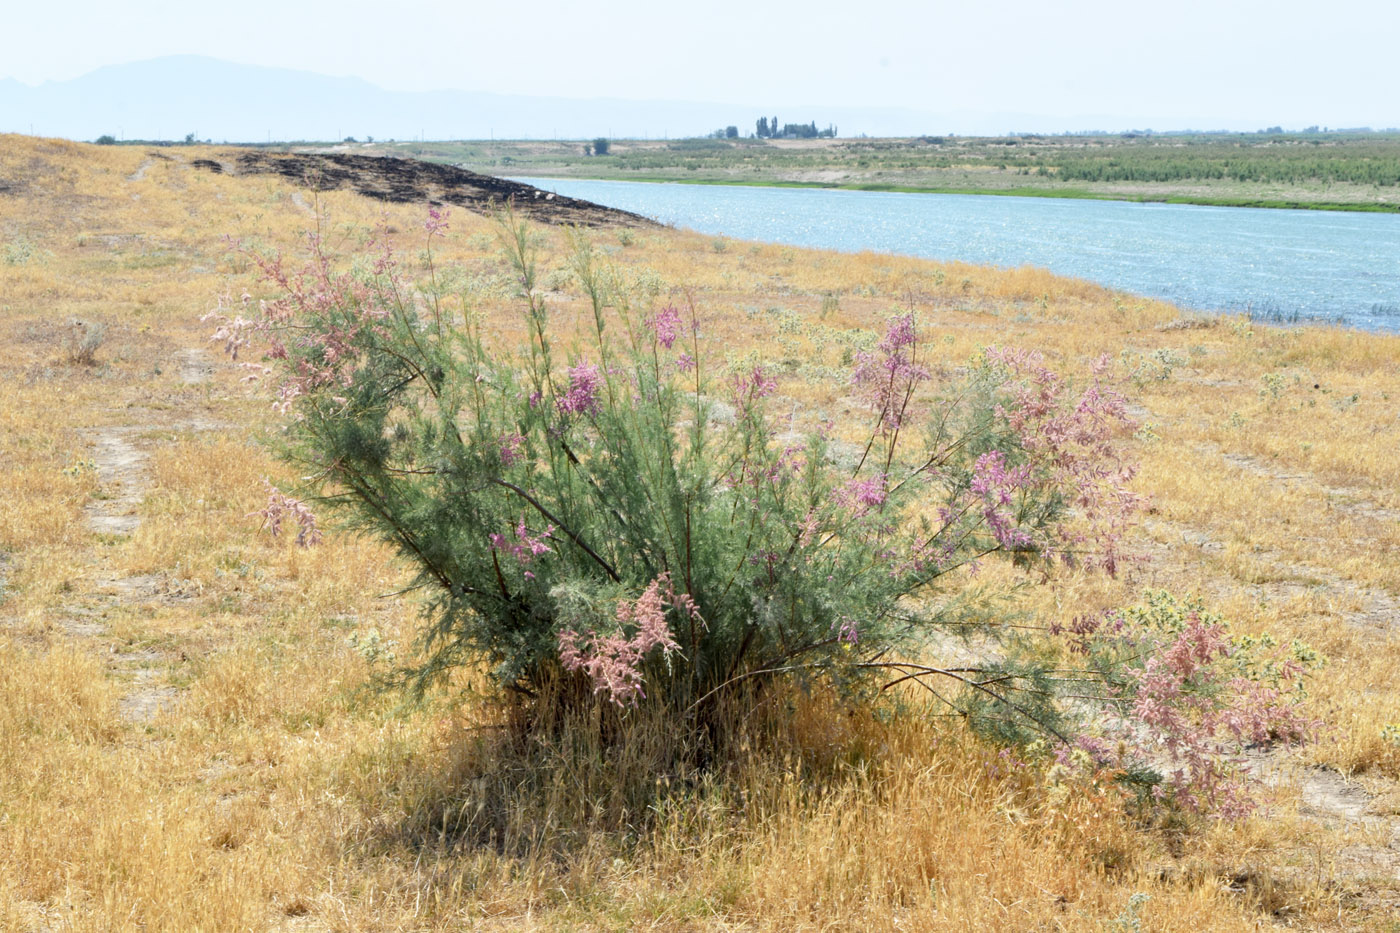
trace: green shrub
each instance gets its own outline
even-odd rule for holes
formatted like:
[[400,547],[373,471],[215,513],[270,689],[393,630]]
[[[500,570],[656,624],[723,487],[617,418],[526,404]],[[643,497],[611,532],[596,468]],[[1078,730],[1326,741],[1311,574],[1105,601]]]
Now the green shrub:
[[[457,665],[486,658],[499,685],[528,694],[568,671],[619,704],[637,702],[643,691],[685,709],[737,678],[780,669],[847,677],[869,656],[972,621],[938,598],[949,576],[998,553],[1025,563],[1060,558],[1113,563],[1115,540],[1132,500],[1113,442],[1123,420],[1121,399],[1095,388],[1077,398],[1031,354],[989,351],[968,381],[939,402],[931,398],[913,315],[897,317],[876,350],[856,354],[853,384],[873,414],[858,463],[838,466],[827,430],[781,440],[766,405],[777,384],[761,365],[730,373],[713,369],[700,321],[672,306],[638,311],[618,274],[584,241],[577,242],[571,267],[593,306],[593,345],[560,353],[536,287],[537,258],[525,223],[508,221],[503,238],[519,283],[531,339],[521,359],[488,344],[473,317],[451,319],[434,299],[421,308],[390,260],[337,275],[322,256],[299,278],[265,265],[286,296],[270,303],[266,331],[281,370],[280,404],[294,415],[290,456],[324,481],[323,496],[352,526],[393,543],[416,567],[431,602],[421,658],[410,679],[423,687]],[[1070,501],[1087,508],[1085,528],[1065,523]]]
[[[800,437],[767,410],[777,382],[761,364],[725,370],[695,308],[635,304],[627,278],[578,237],[570,266],[592,308],[591,338],[567,349],[558,344],[538,288],[534,237],[523,221],[505,218],[500,234],[519,287],[529,342],[515,354],[489,343],[473,313],[450,313],[433,286],[442,275],[408,283],[391,252],[356,262],[342,273],[320,252],[301,273],[286,272],[280,259],[259,259],[280,293],[257,324],[222,314],[218,336],[237,352],[255,327],[269,342],[290,440],[287,455],[318,482],[313,492],[355,529],[389,542],[415,567],[427,618],[415,658],[400,673],[401,682],[422,691],[458,666],[484,663],[500,689],[548,705],[538,720],[591,705],[615,717],[641,702],[666,711],[682,734],[727,728],[713,716],[737,690],[754,697],[779,678],[819,680],[857,691],[882,674],[887,683],[916,680],[986,730],[1023,744],[1043,735],[1070,744],[1076,735],[1059,696],[1084,690],[1055,676],[1058,648],[1038,637],[1020,638],[981,611],[967,584],[981,562],[999,556],[1025,565],[1064,561],[1115,568],[1119,538],[1136,503],[1117,441],[1129,429],[1122,398],[1095,381],[1075,391],[1031,353],[991,348],[974,361],[964,384],[934,386],[913,313],[895,316],[877,346],[853,354],[852,387],[871,415],[860,444],[841,444],[825,424]],[[921,658],[948,635],[1005,637],[984,663],[949,669]],[[316,536],[303,504],[275,491],[268,518],[293,517],[304,541]],[[429,240],[446,227],[445,215],[430,211]]]

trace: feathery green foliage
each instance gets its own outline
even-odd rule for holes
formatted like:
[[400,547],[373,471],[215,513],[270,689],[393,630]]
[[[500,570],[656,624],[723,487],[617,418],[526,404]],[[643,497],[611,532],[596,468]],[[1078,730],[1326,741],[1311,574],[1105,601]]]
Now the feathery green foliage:
[[[1055,639],[1020,635],[979,612],[968,581],[981,562],[998,555],[1026,565],[1067,560],[1115,568],[1117,542],[1136,503],[1118,441],[1130,428],[1123,398],[1094,379],[1075,391],[1031,352],[988,348],[959,385],[936,386],[922,362],[915,315],[897,315],[875,348],[854,354],[851,387],[872,413],[863,443],[842,448],[830,424],[781,434],[766,406],[778,386],[761,365],[722,369],[696,308],[658,302],[575,234],[570,271],[592,309],[589,337],[566,349],[557,345],[540,289],[534,235],[526,222],[506,216],[499,235],[518,286],[528,339],[514,354],[490,343],[473,313],[448,312],[434,269],[418,284],[407,282],[391,249],[340,273],[320,251],[300,275],[263,260],[285,296],[268,304],[262,325],[282,372],[281,403],[291,413],[289,456],[313,471],[321,495],[357,529],[393,544],[416,568],[427,620],[418,658],[401,676],[418,691],[441,681],[458,665],[486,663],[497,685],[546,704],[536,721],[556,720],[558,707],[624,710],[644,701],[669,711],[681,733],[725,729],[716,712],[731,694],[759,695],[777,677],[823,680],[849,690],[910,682],[957,709],[979,730],[1024,747],[1047,735],[1069,750],[1081,731],[1064,696],[1083,691],[1084,677],[1064,678]],[[1193,617],[1185,632],[1153,637],[1149,620],[1111,627],[1114,650],[1094,650],[1086,675],[1100,685],[1097,700],[1127,722],[1139,712],[1165,715],[1206,767],[1210,753],[1191,725],[1225,722],[1229,700],[1211,706],[1211,720],[1173,705],[1174,678],[1196,676],[1195,663],[1163,668],[1152,656],[1188,657],[1199,640],[1215,655],[1229,652],[1210,624]],[[980,662],[963,668],[927,663],[951,637],[978,639]],[[1132,707],[1131,668],[1151,648],[1143,669],[1157,677],[1149,706]],[[1094,742],[1080,747],[1093,767],[1138,767],[1141,756],[1111,762]],[[278,513],[309,520],[300,503],[282,496]],[[1203,696],[1230,686],[1211,668]],[[428,220],[429,243],[447,227],[444,213]]]

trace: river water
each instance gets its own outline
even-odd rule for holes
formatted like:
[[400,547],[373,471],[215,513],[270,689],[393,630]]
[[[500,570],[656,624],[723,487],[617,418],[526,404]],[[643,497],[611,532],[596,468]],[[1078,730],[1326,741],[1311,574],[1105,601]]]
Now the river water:
[[1400,332],[1400,214],[1349,213],[999,196],[952,195],[522,178],[524,182],[568,196],[640,213],[665,223],[715,235],[848,251],[871,250],[1008,267],[1030,264],[1134,293],[1163,299],[1192,310],[1246,312],[1264,320],[1333,322],[1372,331]]

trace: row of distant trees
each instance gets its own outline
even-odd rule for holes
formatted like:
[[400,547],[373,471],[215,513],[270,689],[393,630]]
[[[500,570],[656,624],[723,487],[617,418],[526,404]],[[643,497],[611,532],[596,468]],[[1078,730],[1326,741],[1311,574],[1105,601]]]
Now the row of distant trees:
[[778,119],[775,115],[770,119],[766,117],[760,117],[757,122],[755,135],[759,138],[788,138],[793,139],[816,138],[834,138],[837,134],[836,126],[830,124],[824,129],[818,130],[815,120],[808,124],[783,123],[780,130]]
[[[149,140],[141,139],[121,140],[110,134],[103,134],[94,140],[95,144],[102,145],[132,144],[166,146],[181,144],[176,140]],[[183,145],[194,145],[200,142],[195,133],[188,133],[183,140]],[[211,140],[205,140],[206,144]]]
[[[770,118],[762,117],[757,120],[755,131],[750,138],[779,139],[834,138],[837,134],[837,128],[830,124],[824,129],[818,129],[815,120],[807,124],[779,124],[777,116]],[[737,139],[740,135],[739,127],[732,125],[712,131],[708,138],[721,139]]]
[[[834,138],[838,135],[836,126],[829,124],[825,129],[819,129],[814,121],[807,124],[786,123],[780,125],[776,116],[771,118],[763,117],[758,119],[753,137],[764,139],[793,139]],[[610,141],[605,137],[600,137],[584,144],[583,149],[585,156],[597,156],[608,155],[610,148]],[[715,130],[708,134],[709,139],[737,139],[741,135],[738,126],[730,125]]]
[[[836,126],[830,124],[824,129],[818,129],[815,120],[808,124],[783,124],[780,129],[776,116],[771,119],[762,116],[756,123],[756,130],[750,137],[767,139],[771,138],[794,139],[821,138],[834,138],[837,134]],[[738,127],[734,125],[712,131],[708,137],[718,139],[737,139],[740,135]]]

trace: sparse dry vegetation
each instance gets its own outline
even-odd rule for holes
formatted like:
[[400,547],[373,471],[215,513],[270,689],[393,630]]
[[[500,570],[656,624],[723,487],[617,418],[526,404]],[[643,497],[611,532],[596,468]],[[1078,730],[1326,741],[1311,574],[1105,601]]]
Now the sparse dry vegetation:
[[[22,243],[26,261],[0,264],[0,665],[0,928],[20,930],[843,929],[898,930],[1390,930],[1400,909],[1399,856],[1391,844],[1400,806],[1396,621],[1400,620],[1400,339],[1333,329],[1272,329],[1234,318],[1195,319],[1173,308],[1030,269],[1003,271],[878,255],[816,252],[645,229],[594,236],[637,282],[662,294],[689,288],[717,343],[775,366],[783,405],[843,422],[856,410],[843,357],[853,333],[875,334],[893,311],[914,307],[927,333],[931,367],[952,374],[989,343],[1032,347],[1068,371],[1106,352],[1114,359],[1138,418],[1136,489],[1152,498],[1128,545],[1143,557],[1113,578],[1063,569],[1030,581],[1016,568],[987,566],[979,582],[1006,590],[1008,613],[1037,624],[1138,602],[1149,588],[1196,594],[1243,632],[1307,641],[1328,659],[1310,681],[1307,710],[1329,726],[1305,749],[1260,751],[1253,766],[1272,788],[1267,808],[1233,824],[1133,810],[1107,785],[1061,783],[1047,768],[1018,768],[951,718],[854,711],[825,690],[781,692],[734,737],[723,768],[653,771],[664,724],[641,707],[626,722],[631,740],[599,747],[595,730],[558,728],[569,741],[520,743],[478,671],[458,670],[452,689],[414,706],[369,686],[373,673],[410,649],[421,621],[406,569],[383,546],[334,532],[312,549],[260,532],[265,477],[290,486],[299,478],[268,452],[279,425],[265,393],[222,359],[199,318],[218,294],[265,293],[251,267],[223,239],[292,252],[318,221],[331,249],[357,250],[379,223],[398,229],[412,257],[424,207],[373,202],[348,191],[302,192],[280,178],[199,171],[200,148],[157,152],[0,136],[0,244]],[[517,342],[525,332],[490,219],[458,212],[436,258],[475,299],[495,340]],[[585,326],[592,314],[566,267],[567,232],[540,226],[542,283],[561,326]],[[71,361],[72,321],[106,329],[89,365]],[[666,784],[639,803],[625,795],[647,780]]]

